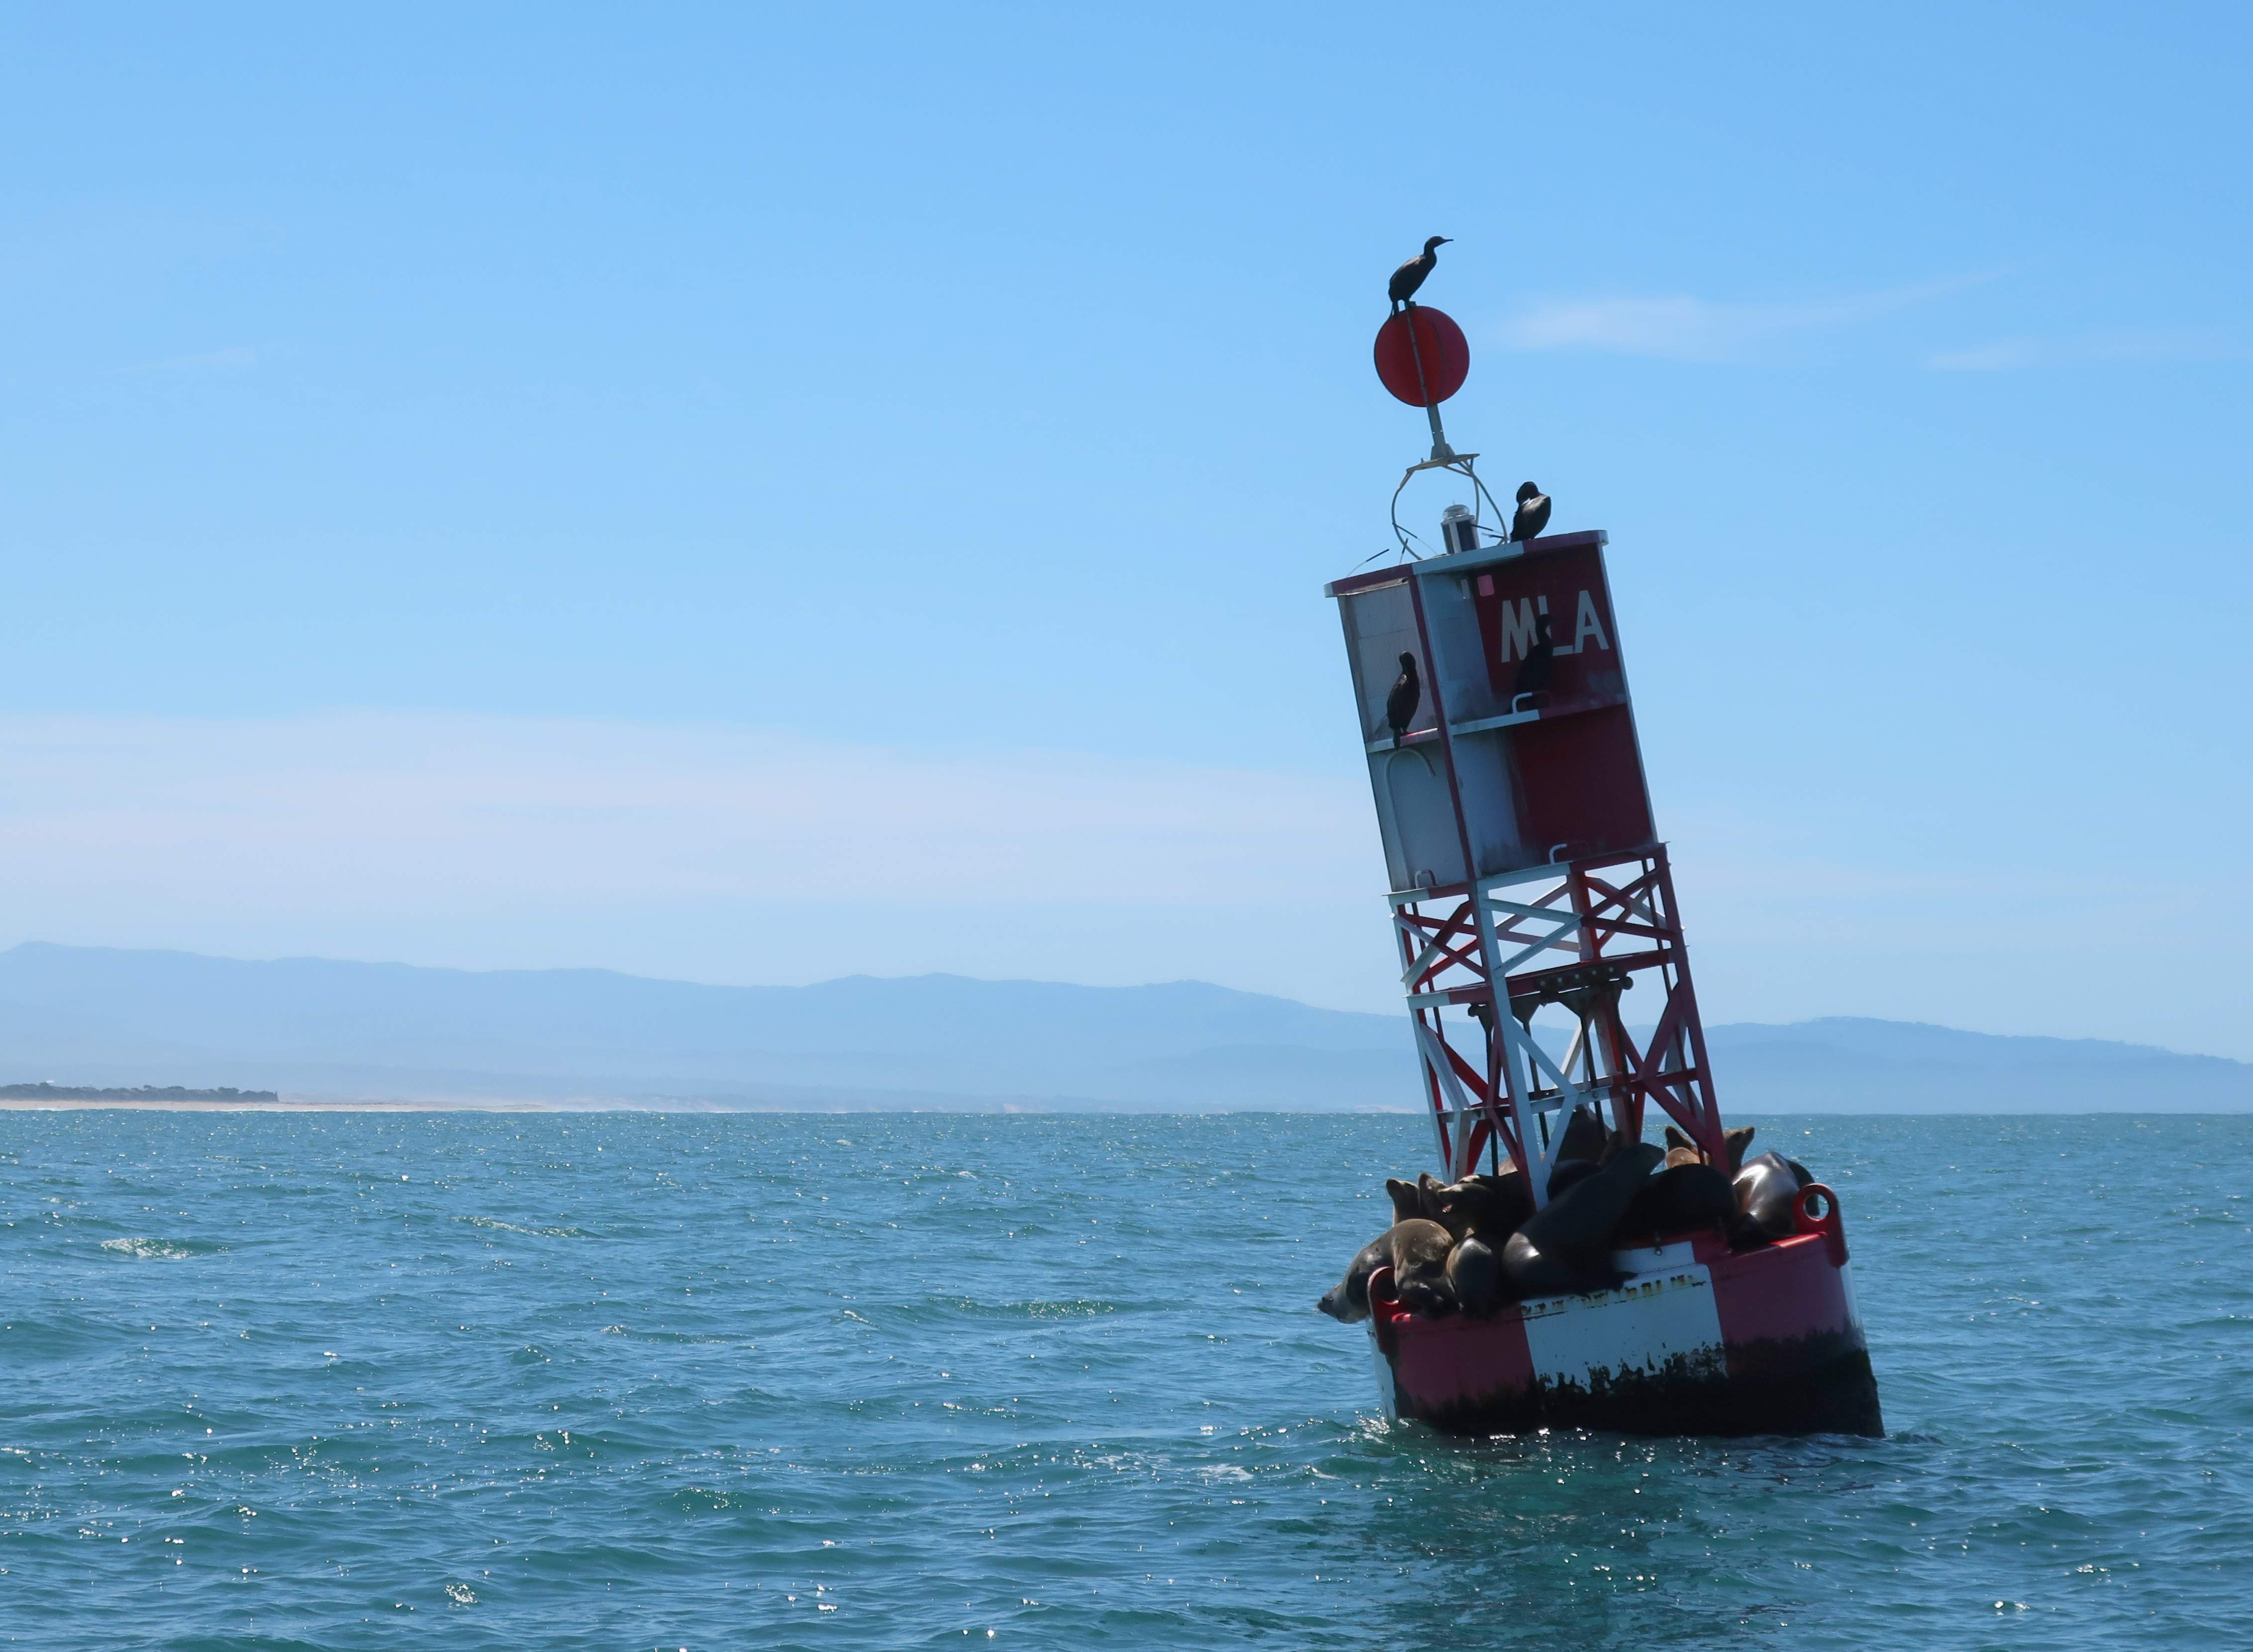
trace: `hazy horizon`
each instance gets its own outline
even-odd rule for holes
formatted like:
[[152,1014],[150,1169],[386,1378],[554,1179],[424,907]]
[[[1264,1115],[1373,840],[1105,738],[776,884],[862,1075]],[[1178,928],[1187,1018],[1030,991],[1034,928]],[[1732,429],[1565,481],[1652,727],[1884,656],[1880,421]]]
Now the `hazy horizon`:
[[[421,964],[400,958],[345,958],[307,953],[276,953],[249,957],[205,952],[185,948],[101,948],[69,950],[158,952],[224,962],[260,963],[338,963],[467,975],[567,973],[608,975],[659,984],[728,988],[794,990],[854,981],[901,982],[944,978],[987,985],[1023,985],[1125,990],[1181,986],[1212,987],[1228,993],[1265,997],[1332,1013],[1385,1018],[1403,1014],[1397,1006],[1385,1008],[1331,1005],[1194,976],[1103,983],[1030,976],[981,975],[962,971],[933,970],[892,973],[858,970],[804,981],[722,981],[683,976],[654,975],[597,965],[563,964],[486,968]],[[1924,1027],[2004,1039],[2043,1039],[2117,1044],[2240,1062],[2244,1058],[2142,1042],[2091,1028],[2070,1036],[2010,1028],[1844,1013],[1784,1021],[1739,1020],[1711,1022],[1713,1027],[1796,1027],[1824,1021],[1870,1021],[1901,1026]],[[31,938],[0,950],[1,953],[29,948],[70,946],[42,938]]]
[[[580,970],[472,972],[304,958],[268,961],[26,944],[0,952],[0,1078],[122,1089],[150,1084],[276,1090],[292,1102],[723,1111],[1412,1111],[1420,1091],[1406,1021],[1190,981],[1118,986],[938,975],[846,977],[804,986],[728,986]],[[1781,1023],[1707,1022],[1705,1049],[1725,1111],[1936,1112],[2230,1112],[2253,1110],[2253,1063],[2114,1041],[2009,1035],[1863,1016]],[[1561,1055],[1567,1029],[1538,1025],[1535,1035]]]

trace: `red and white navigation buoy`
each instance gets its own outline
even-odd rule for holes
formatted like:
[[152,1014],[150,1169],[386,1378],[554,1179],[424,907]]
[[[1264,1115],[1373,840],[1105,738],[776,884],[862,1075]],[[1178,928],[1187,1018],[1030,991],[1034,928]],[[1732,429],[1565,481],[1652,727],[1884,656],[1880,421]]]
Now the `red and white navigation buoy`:
[[[1599,531],[1510,542],[1481,524],[1474,458],[1447,448],[1436,411],[1468,369],[1460,331],[1428,307],[1412,306],[1386,322],[1377,355],[1388,389],[1431,413],[1434,453],[1408,471],[1448,471],[1470,480],[1475,502],[1449,510],[1446,553],[1335,581],[1388,873],[1392,925],[1441,1179],[1454,1181],[1507,1159],[1542,1202],[1572,1112],[1582,1108],[1634,1142],[1654,1106],[1719,1165],[1727,1155],[1665,847],[1656,833]],[[1568,1424],[1644,1432],[1881,1432],[1877,1391],[1852,1291],[1837,1195],[1817,1183],[1801,1189],[1789,1234],[1734,1248],[1712,1228],[1615,1253],[1617,1288],[1515,1302],[1486,1317],[1420,1318],[1390,1296],[1388,1269],[1371,1281],[1371,1320],[1389,1412],[1475,1434]],[[1387,716],[1404,654],[1417,661],[1420,702],[1399,732]],[[1571,1040],[1560,1060],[1535,1035],[1539,1016]],[[1620,998],[1633,988],[1641,1037],[1622,1019]]]

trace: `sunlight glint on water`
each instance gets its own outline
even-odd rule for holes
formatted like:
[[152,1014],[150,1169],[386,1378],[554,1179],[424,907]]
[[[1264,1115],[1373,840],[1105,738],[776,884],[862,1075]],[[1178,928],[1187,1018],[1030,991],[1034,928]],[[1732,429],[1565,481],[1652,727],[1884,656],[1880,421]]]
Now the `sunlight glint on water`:
[[2252,1296],[2243,1181],[2253,1119],[1761,1120],[1761,1133],[1840,1188],[1892,1439],[1702,1442],[1557,1435],[1465,1445],[1376,1418],[1367,1342],[1310,1305],[1385,1216],[1381,1175],[1419,1168],[1424,1131],[1403,1117],[195,1116],[92,1112],[8,1115],[0,1227],[0,1632],[18,1643],[139,1646],[447,1644],[491,1647],[1030,1646],[2108,1647],[2252,1642]]

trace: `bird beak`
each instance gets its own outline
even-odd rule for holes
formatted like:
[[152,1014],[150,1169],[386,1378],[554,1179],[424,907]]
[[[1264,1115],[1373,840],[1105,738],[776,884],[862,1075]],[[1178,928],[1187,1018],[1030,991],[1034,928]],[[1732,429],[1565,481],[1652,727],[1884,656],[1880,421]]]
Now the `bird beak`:
[[1440,244],[1451,244],[1451,238],[1440,238]]

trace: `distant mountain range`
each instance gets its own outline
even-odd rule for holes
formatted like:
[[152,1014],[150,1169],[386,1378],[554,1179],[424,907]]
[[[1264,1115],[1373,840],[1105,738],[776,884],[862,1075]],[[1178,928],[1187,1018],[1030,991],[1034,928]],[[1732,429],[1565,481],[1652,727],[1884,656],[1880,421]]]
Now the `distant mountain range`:
[[[851,977],[803,987],[720,987],[584,970],[470,972],[306,958],[252,961],[31,943],[0,953],[0,1081],[101,1086],[255,1084],[305,1101],[472,1101],[744,1109],[1362,1109],[1416,1106],[1414,1066],[1401,1019],[1330,1010],[1196,982],[1113,988],[931,975],[905,979]],[[1707,1030],[1724,1112],[2253,1111],[2253,1064],[2102,1041],[1987,1035],[1913,1023],[1835,1017],[1786,1026],[1722,1025]]]

